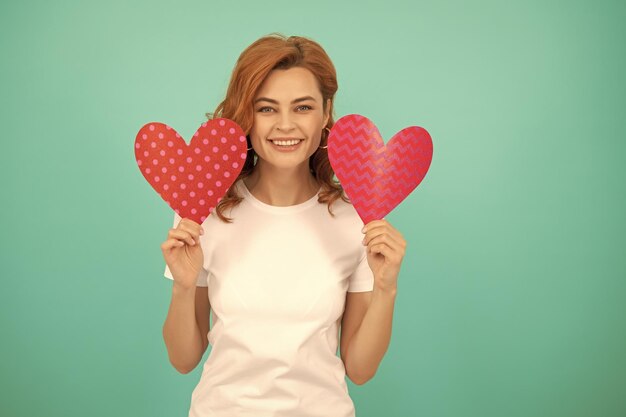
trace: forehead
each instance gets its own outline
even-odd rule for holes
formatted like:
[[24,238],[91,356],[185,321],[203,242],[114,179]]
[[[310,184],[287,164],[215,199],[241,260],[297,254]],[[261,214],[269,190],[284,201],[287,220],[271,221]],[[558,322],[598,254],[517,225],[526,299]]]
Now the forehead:
[[309,95],[321,99],[322,95],[316,78],[310,70],[300,67],[293,67],[288,69],[280,69],[272,70],[261,85],[255,97],[269,97],[280,101],[282,99],[288,100],[291,98],[300,97]]

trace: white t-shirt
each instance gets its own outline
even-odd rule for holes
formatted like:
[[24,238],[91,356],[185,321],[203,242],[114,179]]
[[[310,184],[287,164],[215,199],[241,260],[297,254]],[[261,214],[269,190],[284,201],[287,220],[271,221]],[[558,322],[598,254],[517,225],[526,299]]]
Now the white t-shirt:
[[[367,262],[362,230],[363,223],[352,205],[339,199],[332,204],[333,218],[328,212],[327,203],[317,203],[317,195],[303,203],[285,207],[268,205],[253,197],[241,179],[234,184],[244,201],[224,214],[233,219],[233,223],[223,223],[214,212],[203,222],[204,234],[200,236],[205,262],[196,284],[207,287],[214,320],[207,337],[212,347],[198,384],[191,396],[189,417],[276,417],[280,416],[317,417],[355,417],[354,405],[348,393],[344,363],[337,354],[339,329],[345,306],[346,291],[360,292],[373,290],[373,274]],[[165,277],[173,279],[166,264]],[[181,218],[175,213],[174,228]]]

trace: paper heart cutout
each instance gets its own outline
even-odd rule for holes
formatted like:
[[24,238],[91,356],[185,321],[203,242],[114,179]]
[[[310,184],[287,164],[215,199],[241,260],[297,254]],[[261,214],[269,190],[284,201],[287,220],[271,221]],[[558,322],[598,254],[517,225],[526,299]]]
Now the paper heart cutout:
[[247,155],[247,145],[245,133],[237,123],[225,118],[217,118],[203,123],[194,134],[189,144],[170,126],[157,122],[147,123],[139,131],[135,140],[135,158],[143,176],[172,209],[182,218],[190,218],[201,225],[214,209],[241,172]]
[[331,129],[328,139],[328,157],[336,175],[364,224],[383,218],[405,199],[423,180],[431,164],[433,148],[431,137],[425,129],[417,126],[408,127],[395,134],[389,142],[385,145],[377,127],[366,117],[356,114],[352,114],[340,118]]

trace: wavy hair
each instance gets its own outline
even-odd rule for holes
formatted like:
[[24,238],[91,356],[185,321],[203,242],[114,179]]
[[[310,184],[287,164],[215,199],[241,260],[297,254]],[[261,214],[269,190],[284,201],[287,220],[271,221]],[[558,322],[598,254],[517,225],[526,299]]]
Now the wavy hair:
[[[333,126],[334,96],[338,88],[335,68],[329,57],[319,44],[308,38],[297,36],[287,36],[277,33],[273,33],[260,38],[250,45],[241,53],[233,70],[225,98],[217,107],[213,113],[205,113],[209,120],[216,118],[227,118],[239,124],[247,135],[247,148],[252,148],[249,133],[252,127],[254,118],[253,100],[262,83],[273,69],[288,69],[294,67],[302,67],[310,70],[317,79],[323,99],[323,109],[326,110],[328,98],[330,99],[329,120],[326,129],[322,130],[321,146],[326,146],[329,130]],[[317,202],[327,204],[330,215],[334,217],[330,206],[339,198],[350,204],[350,202],[339,182],[334,179],[335,174],[329,162],[327,150],[318,148],[309,159],[309,169],[322,188]],[[253,173],[257,157],[253,149],[250,149],[241,171],[225,195],[219,202],[215,209],[218,216],[224,222],[231,223],[232,219],[225,216],[223,212],[238,205],[244,199],[235,190],[234,184]]]

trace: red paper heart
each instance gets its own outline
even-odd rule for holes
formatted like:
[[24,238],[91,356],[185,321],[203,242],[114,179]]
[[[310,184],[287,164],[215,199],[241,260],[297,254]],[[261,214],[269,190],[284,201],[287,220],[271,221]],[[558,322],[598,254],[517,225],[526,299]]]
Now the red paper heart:
[[433,147],[431,137],[425,129],[415,126],[408,127],[395,134],[389,142],[385,145],[377,127],[364,116],[354,114],[341,117],[331,129],[328,139],[328,151],[329,159],[337,177],[365,225],[373,220],[381,219],[403,201],[420,183],[428,171],[432,158]]
[[172,128],[162,123],[154,122],[144,125],[139,131],[135,140],[135,158],[144,177],[171,208],[183,218],[188,218],[202,224],[238,177],[247,156],[247,147],[245,134],[239,125],[230,119],[220,118],[205,122],[194,134],[189,144]]

